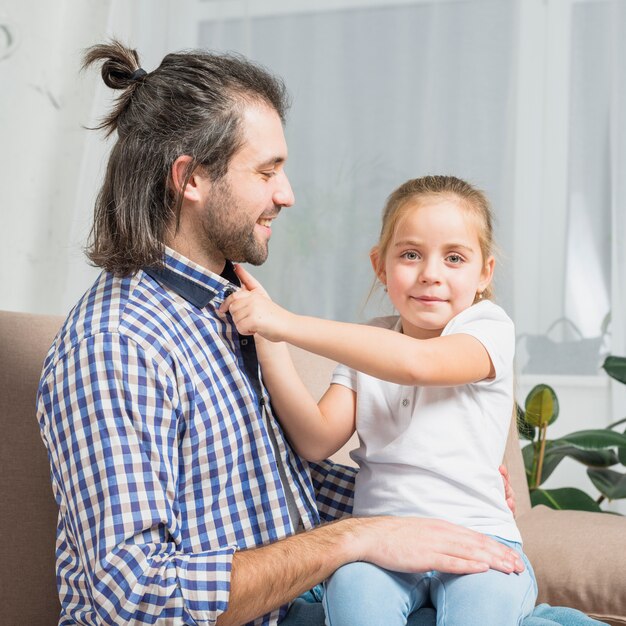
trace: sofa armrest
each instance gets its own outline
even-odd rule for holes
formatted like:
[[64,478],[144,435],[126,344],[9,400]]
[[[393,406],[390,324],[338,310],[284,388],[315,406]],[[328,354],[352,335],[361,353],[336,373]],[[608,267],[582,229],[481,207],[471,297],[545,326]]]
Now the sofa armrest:
[[524,549],[535,571],[539,589],[538,602],[576,608],[599,620],[615,626],[626,626],[626,518],[609,514],[564,510],[557,511],[543,506],[537,506],[517,519],[524,542]]

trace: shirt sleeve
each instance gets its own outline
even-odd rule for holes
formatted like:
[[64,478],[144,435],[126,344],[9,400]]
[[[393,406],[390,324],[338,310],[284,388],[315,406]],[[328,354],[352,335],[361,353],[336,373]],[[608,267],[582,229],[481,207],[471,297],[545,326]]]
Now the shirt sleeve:
[[[60,511],[57,545],[57,574],[62,595],[79,585],[86,586],[100,624],[152,624],[163,618],[169,623],[212,624],[228,605],[232,557],[237,546],[222,547],[212,551],[197,553],[181,549],[181,528],[184,523],[178,498],[178,446],[183,426],[175,368],[168,359],[151,357],[135,343],[115,333],[102,333],[84,341],[55,363],[41,382],[37,407],[43,436],[51,460],[53,488]],[[65,597],[64,606],[71,605],[71,597]]]
[[332,375],[331,382],[333,384],[339,384],[344,386],[353,391],[357,391],[357,374],[355,370],[339,363],[335,368]]
[[316,501],[321,520],[329,522],[351,514],[353,508],[354,486],[357,468],[350,467],[334,463],[329,460],[310,465],[311,475],[316,496]]
[[450,322],[444,331],[445,335],[460,333],[471,335],[480,341],[487,351],[495,369],[495,379],[482,381],[474,384],[490,384],[508,374],[512,370],[515,351],[515,330],[513,322],[502,308],[487,300],[472,306],[462,312]]

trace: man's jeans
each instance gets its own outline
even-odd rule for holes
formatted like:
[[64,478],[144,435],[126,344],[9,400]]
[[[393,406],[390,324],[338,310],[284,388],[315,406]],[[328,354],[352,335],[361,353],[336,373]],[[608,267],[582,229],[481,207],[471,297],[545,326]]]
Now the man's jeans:
[[[604,623],[592,619],[577,610],[560,607],[551,607],[545,603],[535,607],[532,615],[523,620],[523,626],[597,626]],[[321,601],[323,592],[322,586],[318,586],[296,600],[286,617],[280,624],[284,626],[325,626],[325,617]],[[422,608],[409,617],[408,626],[436,626],[436,615],[433,608]]]

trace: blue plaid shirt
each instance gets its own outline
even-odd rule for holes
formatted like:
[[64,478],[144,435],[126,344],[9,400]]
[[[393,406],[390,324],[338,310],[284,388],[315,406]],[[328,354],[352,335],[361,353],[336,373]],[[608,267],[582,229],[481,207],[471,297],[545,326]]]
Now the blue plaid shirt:
[[[238,281],[229,263],[220,277],[167,249],[164,269],[141,271],[126,279],[103,273],[70,314],[46,357],[38,397],[38,415],[42,436],[49,455],[54,495],[59,506],[56,555],[58,584],[62,608],[59,624],[212,624],[228,606],[233,552],[264,545],[295,533],[284,491],[289,488],[305,530],[351,511],[354,470],[326,463],[310,466],[293,453],[273,415],[268,395],[260,378],[253,338],[239,336],[228,315],[219,315],[217,309]],[[254,624],[273,625],[284,616],[287,606],[255,620]],[[277,464],[282,462],[288,484],[281,482]],[[274,430],[276,448],[267,429]]]

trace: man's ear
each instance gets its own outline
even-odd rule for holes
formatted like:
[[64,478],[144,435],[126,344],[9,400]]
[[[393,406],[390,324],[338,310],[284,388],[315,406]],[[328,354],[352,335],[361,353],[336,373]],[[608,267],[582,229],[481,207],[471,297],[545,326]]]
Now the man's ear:
[[202,201],[204,192],[210,184],[210,179],[204,172],[201,167],[196,167],[192,172],[188,171],[193,160],[191,156],[185,155],[181,155],[173,163],[171,169],[171,184],[173,189],[178,193],[182,195],[183,199],[192,202],[197,202]]
[[370,254],[370,260],[374,271],[376,275],[383,285],[386,285],[386,273],[384,267],[384,263],[381,262],[379,248],[376,246],[371,249]]

